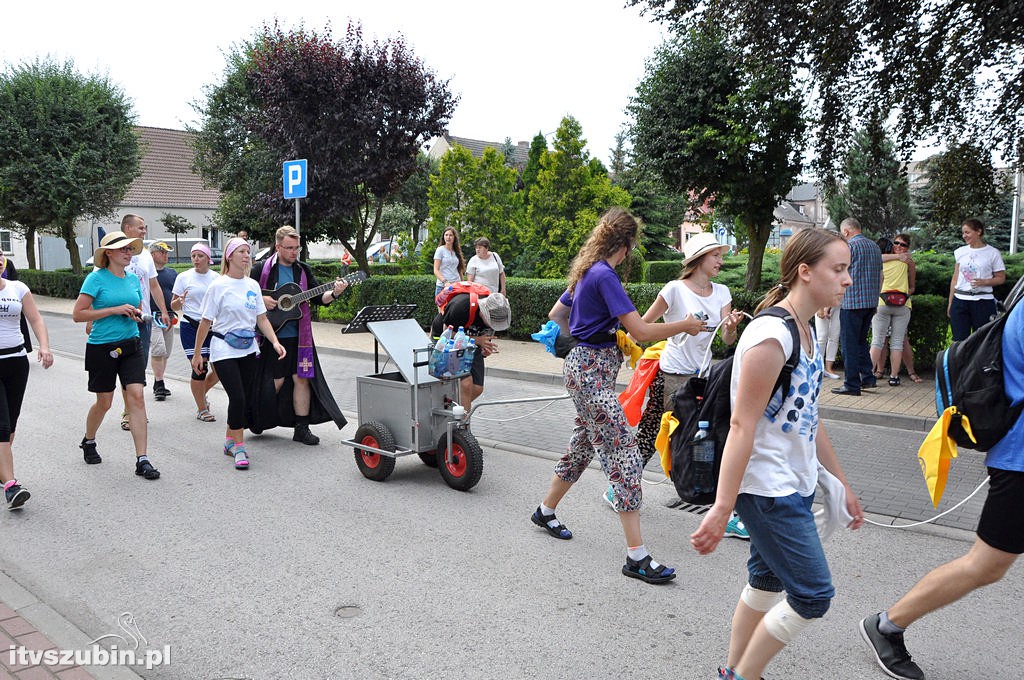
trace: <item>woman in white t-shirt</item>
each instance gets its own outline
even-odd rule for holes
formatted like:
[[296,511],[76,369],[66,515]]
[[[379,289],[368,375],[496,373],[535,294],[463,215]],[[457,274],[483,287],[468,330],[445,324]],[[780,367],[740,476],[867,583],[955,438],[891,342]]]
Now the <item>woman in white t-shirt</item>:
[[[821,307],[837,307],[850,283],[850,247],[834,232],[814,228],[801,230],[788,241],[781,259],[781,283],[766,295],[758,310],[774,305],[788,311],[797,322],[802,350],[787,394],[775,393],[774,385],[793,348],[793,337],[785,319],[764,316],[749,323],[738,343],[732,371],[732,416],[722,458],[716,500],[691,538],[691,544],[702,556],[711,553],[719,545],[734,507],[747,526],[751,538],[747,583],[734,610],[727,667],[719,670],[719,678],[760,678],[769,661],[805,628],[826,613],[835,591],[811,507],[821,466],[827,473],[822,479],[836,494],[834,508],[850,528],[859,528],[863,521],[861,506],[849,486],[828,435],[818,417],[818,400],[823,370],[822,357],[811,331],[810,320]],[[783,590],[787,598],[778,601]]]
[[[182,313],[183,318],[179,328],[179,338],[187,359],[191,364],[195,351],[196,335],[202,314],[202,305],[207,289],[220,276],[210,268],[212,256],[209,246],[200,242],[193,245],[190,255],[194,267],[176,277],[172,291],[171,308]],[[214,422],[215,418],[210,410],[207,394],[218,381],[216,370],[206,363],[203,371],[192,370],[190,388],[197,407],[196,419],[206,422]],[[211,336],[207,336],[206,340],[200,347],[200,354],[206,362],[209,357],[209,347]]]
[[487,287],[492,293],[496,292],[506,296],[505,284],[506,282],[505,269],[499,255],[490,251],[490,240],[485,237],[480,237],[474,242],[476,253],[469,261],[466,268],[466,276],[468,281],[481,283]]
[[[23,282],[0,278],[0,481],[3,485],[4,499],[9,510],[16,510],[22,507],[31,495],[15,478],[12,445],[29,376],[29,364],[26,348],[26,339],[22,332],[21,323],[22,315],[30,323],[38,341],[37,359],[46,369],[52,365],[53,359],[49,346],[47,330],[29,289]],[[0,252],[0,271],[5,271],[6,259]]]
[[433,258],[433,272],[436,278],[435,297],[439,294],[445,285],[461,281],[465,272],[465,263],[459,242],[458,234],[453,227],[447,227],[441,237],[440,245],[436,248]]
[[951,281],[947,309],[954,342],[966,339],[970,334],[987,323],[997,311],[993,288],[1005,283],[1005,266],[998,250],[983,241],[984,225],[980,220],[971,218],[962,224],[962,237],[966,245],[956,249],[954,255],[956,263]]
[[[648,389],[648,401],[637,431],[638,444],[645,468],[655,453],[655,442],[660,429],[663,412],[674,408],[671,398],[674,391],[689,378],[699,373],[706,351],[713,341],[715,330],[723,319],[721,338],[727,344],[735,343],[738,323],[742,318],[742,313],[731,309],[731,293],[728,287],[711,281],[720,272],[724,254],[730,246],[719,244],[712,234],[705,232],[692,236],[684,247],[683,269],[679,278],[666,284],[642,318],[649,323],[662,317],[666,322],[688,320],[692,325],[689,331],[668,338],[659,358],[659,369]],[[742,523],[734,517],[729,524],[726,534],[743,539],[748,538]],[[605,495],[605,501],[611,503],[610,486]]]
[[[201,318],[195,341],[196,346],[203,347],[208,333],[214,335],[210,345],[210,359],[228,396],[227,425],[223,454],[233,457],[235,469],[248,469],[249,463],[243,437],[244,433],[247,394],[251,393],[252,381],[257,374],[258,348],[254,336],[254,327],[258,328],[280,358],[284,358],[286,352],[279,342],[272,326],[266,317],[266,309],[258,282],[248,276],[251,266],[250,248],[243,239],[233,238],[225,245],[221,276],[211,283],[204,297]],[[195,373],[200,374],[206,361],[201,353],[193,353],[192,368]]]
[[713,235],[705,232],[693,236],[684,246],[683,270],[679,278],[666,284],[642,318],[649,323],[662,318],[667,322],[688,320],[690,324],[686,332],[669,338],[659,358],[659,370],[649,387],[647,405],[638,427],[638,444],[645,466],[653,455],[663,412],[673,408],[670,398],[673,392],[689,378],[699,372],[706,350],[713,341],[715,329],[724,318],[721,335],[724,343],[731,344],[736,340],[737,323],[742,319],[742,313],[731,309],[731,294],[728,287],[711,281],[720,271],[724,254],[730,246],[719,244]]

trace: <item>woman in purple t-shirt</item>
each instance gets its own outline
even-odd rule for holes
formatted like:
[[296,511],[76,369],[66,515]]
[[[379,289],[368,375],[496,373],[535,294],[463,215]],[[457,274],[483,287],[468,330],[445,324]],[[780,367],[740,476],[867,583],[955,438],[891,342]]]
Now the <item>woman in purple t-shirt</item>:
[[596,454],[614,490],[614,505],[625,533],[627,553],[623,574],[652,583],[664,583],[676,577],[674,570],[654,561],[644,545],[640,529],[641,479],[643,464],[633,429],[629,424],[617,397],[616,377],[624,357],[617,346],[615,333],[621,323],[636,340],[646,342],[661,340],[685,331],[688,322],[648,323],[640,317],[613,268],[625,260],[638,241],[640,227],[633,216],[621,208],[612,208],[604,214],[573,262],[568,277],[569,287],[548,315],[561,326],[563,333],[570,333],[579,341],[566,357],[563,370],[567,390],[573,399],[577,414],[567,453],[558,462],[547,493],[531,520],[557,539],[571,539],[573,534],[555,517],[555,507],[581,475]]

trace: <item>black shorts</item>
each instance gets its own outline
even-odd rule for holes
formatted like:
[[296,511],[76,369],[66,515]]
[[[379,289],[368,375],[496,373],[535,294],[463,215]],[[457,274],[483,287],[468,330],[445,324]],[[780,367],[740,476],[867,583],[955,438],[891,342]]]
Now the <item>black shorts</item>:
[[473,361],[471,365],[470,374],[473,384],[482,387],[484,384],[484,380],[485,370],[483,353],[478,349],[474,354]]
[[120,378],[122,389],[130,384],[145,384],[146,357],[143,352],[140,339],[136,337],[115,343],[99,344],[87,344],[85,355],[85,370],[89,373],[88,390],[94,393],[106,393],[115,391],[117,377]]
[[[297,358],[299,337],[291,337],[289,338],[278,338],[279,343],[286,349],[286,355],[283,359],[272,361],[274,379],[282,379],[297,374]],[[276,357],[273,353],[273,348],[265,340],[260,349],[261,353],[265,351],[270,352]]]
[[1024,496],[1024,472],[1009,471],[989,467],[990,485],[987,497],[982,510],[977,530],[978,537],[988,545],[1000,551],[1015,554],[1024,554]]

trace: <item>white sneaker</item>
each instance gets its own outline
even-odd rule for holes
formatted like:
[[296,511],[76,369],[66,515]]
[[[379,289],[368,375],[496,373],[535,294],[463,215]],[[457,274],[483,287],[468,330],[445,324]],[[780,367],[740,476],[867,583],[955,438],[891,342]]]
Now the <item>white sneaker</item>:
[[833,380],[837,380],[841,377],[838,374],[832,373],[826,370],[823,373],[825,377]]

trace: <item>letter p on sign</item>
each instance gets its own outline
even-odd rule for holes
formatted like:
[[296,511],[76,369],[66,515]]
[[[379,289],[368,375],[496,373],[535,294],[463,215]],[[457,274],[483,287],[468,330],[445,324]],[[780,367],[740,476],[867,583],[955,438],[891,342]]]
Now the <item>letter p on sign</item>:
[[307,159],[295,160],[283,162],[283,194],[285,199],[294,199],[305,198],[307,194]]

